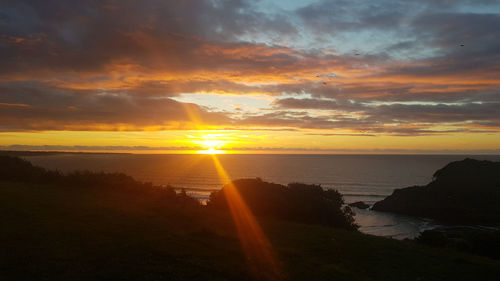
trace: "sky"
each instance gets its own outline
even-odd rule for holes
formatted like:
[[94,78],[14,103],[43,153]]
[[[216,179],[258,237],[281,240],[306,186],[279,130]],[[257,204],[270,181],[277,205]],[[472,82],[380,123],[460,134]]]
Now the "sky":
[[153,0],[55,1],[1,0],[0,8],[0,150],[19,150],[122,151],[144,153],[183,153],[203,150],[251,153],[500,153],[500,1],[490,0],[379,1],[361,0],[250,1],[198,0],[163,1]]

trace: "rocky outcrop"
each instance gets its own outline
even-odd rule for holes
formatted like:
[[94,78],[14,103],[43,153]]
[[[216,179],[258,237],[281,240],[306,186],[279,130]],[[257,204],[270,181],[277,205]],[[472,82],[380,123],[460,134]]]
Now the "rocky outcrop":
[[361,201],[358,201],[353,203],[347,204],[351,207],[355,207],[361,209],[366,209],[370,207],[371,206]]
[[500,224],[500,162],[482,161],[470,159],[450,163],[435,173],[433,181],[425,186],[415,186],[395,190],[392,195],[374,204],[372,210],[390,212],[414,216],[426,217],[446,222],[473,223],[485,223]]

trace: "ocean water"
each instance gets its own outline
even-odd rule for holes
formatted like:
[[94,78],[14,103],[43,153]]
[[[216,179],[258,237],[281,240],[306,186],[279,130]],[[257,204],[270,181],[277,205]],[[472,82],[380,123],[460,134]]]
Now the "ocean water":
[[[332,188],[343,194],[346,203],[362,201],[371,205],[391,194],[394,189],[415,185],[424,185],[431,181],[433,173],[450,162],[470,158],[500,161],[500,156],[424,155],[281,155],[274,154],[264,155],[227,155],[216,155],[231,179],[259,177],[266,181],[284,184],[295,182],[318,184],[327,189]],[[57,169],[64,172],[79,170],[122,172],[132,176],[138,180],[152,182],[158,185],[169,185],[186,188],[187,192],[203,201],[207,199],[211,191],[221,188],[224,183],[220,180],[211,155],[190,155],[173,154],[169,155],[125,154],[56,154],[54,155],[32,156],[23,157],[35,164],[50,169]],[[357,224],[364,233],[401,239],[416,237],[420,231],[438,226],[430,220],[354,208]]]

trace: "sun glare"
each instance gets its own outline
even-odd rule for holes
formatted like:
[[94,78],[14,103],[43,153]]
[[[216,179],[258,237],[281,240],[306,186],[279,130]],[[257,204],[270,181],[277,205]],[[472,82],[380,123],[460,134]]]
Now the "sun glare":
[[202,149],[197,151],[197,153],[202,154],[224,154],[228,152],[222,149],[225,145],[231,141],[227,140],[227,136],[225,136],[218,134],[207,134],[199,137],[190,136],[190,138],[195,138],[191,142],[199,145]]
[[218,150],[212,147],[209,148],[205,150],[201,150],[197,151],[197,153],[202,154],[223,154],[227,153],[226,151],[222,150]]

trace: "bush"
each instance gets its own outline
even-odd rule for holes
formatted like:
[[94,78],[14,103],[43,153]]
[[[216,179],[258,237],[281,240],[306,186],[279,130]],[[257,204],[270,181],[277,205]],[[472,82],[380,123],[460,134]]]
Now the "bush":
[[[265,182],[260,179],[240,179],[232,182],[232,186],[236,188],[246,203],[254,214],[262,216],[267,216],[294,221],[313,224],[318,224],[348,229],[355,230],[357,227],[354,223],[353,213],[349,206],[343,206],[344,202],[341,194],[335,190],[324,190],[320,185],[311,185],[299,183],[293,183],[286,186],[278,184]],[[226,188],[232,188],[231,185],[226,185],[219,191],[214,191],[206,205],[210,208],[227,210],[227,202],[224,193]]]

